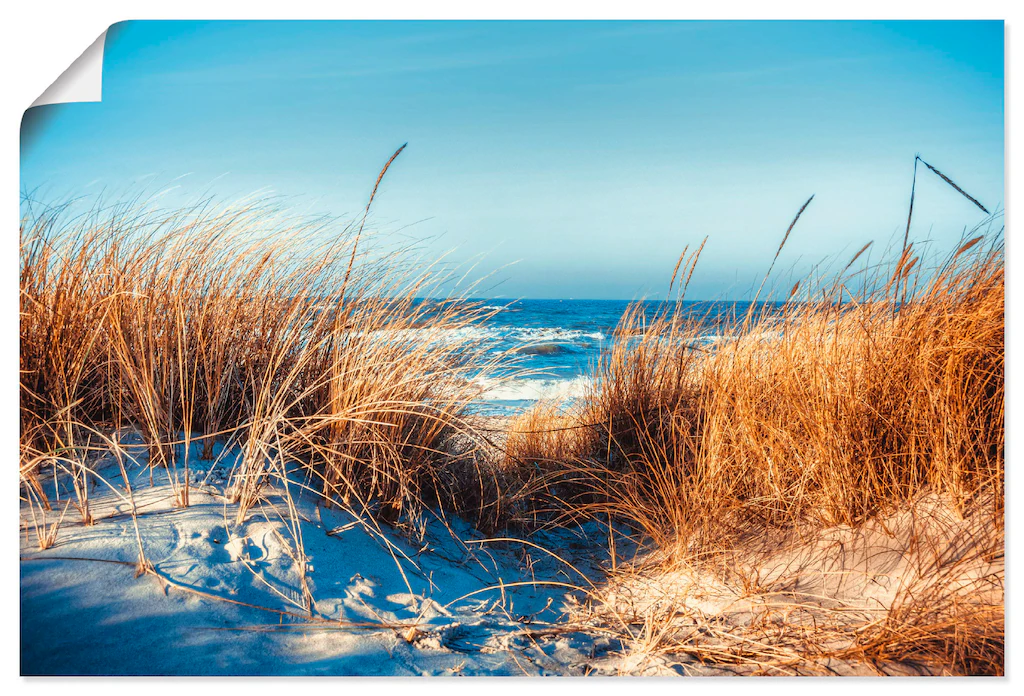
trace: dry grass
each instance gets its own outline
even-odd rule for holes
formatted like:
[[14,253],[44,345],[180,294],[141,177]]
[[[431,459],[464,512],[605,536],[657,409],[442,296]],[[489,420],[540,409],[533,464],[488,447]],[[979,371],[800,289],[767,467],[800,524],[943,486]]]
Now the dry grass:
[[[462,466],[457,477],[447,469],[449,440],[467,431],[465,409],[479,391],[466,376],[489,368],[480,346],[459,330],[480,323],[489,312],[470,302],[435,302],[416,299],[438,293],[450,279],[442,269],[417,265],[409,251],[394,251],[364,238],[365,217],[345,226],[332,220],[295,218],[264,203],[215,207],[211,203],[169,212],[136,201],[73,215],[70,208],[28,208],[21,229],[21,479],[41,506],[50,505],[38,480],[42,468],[59,461],[72,477],[83,521],[90,520],[88,459],[109,448],[109,436],[127,426],[138,428],[149,451],[143,463],[169,471],[178,505],[188,506],[190,456],[211,457],[217,439],[241,447],[243,454],[232,475],[231,493],[242,520],[270,483],[286,483],[290,472],[303,469],[325,497],[389,518],[414,517],[431,505],[464,511],[467,490],[483,490],[482,469]],[[479,508],[496,505],[478,495],[472,501]]]
[[[482,518],[500,515],[499,490],[480,466],[465,408],[480,392],[471,375],[487,374],[490,360],[468,332],[491,312],[469,301],[421,301],[444,288],[450,277],[442,268],[419,265],[408,250],[395,251],[364,237],[364,219],[349,225],[291,217],[264,204],[215,207],[209,204],[170,212],[137,204],[96,209],[75,218],[67,208],[29,209],[21,229],[21,481],[40,548],[52,547],[70,502],[91,525],[90,489],[106,483],[94,471],[96,461],[117,459],[130,498],[129,468],[146,467],[170,479],[175,506],[189,506],[194,457],[212,459],[217,440],[236,453],[225,494],[239,525],[256,509],[280,517],[299,571],[303,610],[315,605],[305,575],[307,562],[294,496],[304,491],[351,510],[369,526],[382,519],[416,530],[432,507]],[[58,479],[73,491],[58,518],[50,511],[61,492]],[[142,448],[122,446],[125,431],[140,432]],[[142,574],[152,572],[141,536],[138,566]],[[461,457],[451,456],[452,442],[461,438]]]
[[[487,318],[488,311],[467,301],[424,302],[449,276],[363,238],[366,215],[350,224],[295,218],[262,204],[163,211],[136,201],[74,216],[70,207],[28,209],[21,227],[21,481],[40,548],[52,546],[71,503],[89,525],[93,460],[105,453],[115,455],[135,514],[125,460],[168,471],[177,506],[189,506],[190,457],[212,458],[217,440],[242,450],[227,489],[239,522],[273,495],[292,531],[297,568],[307,566],[291,491],[306,488],[370,521],[415,523],[426,510],[470,515],[481,528],[584,517],[627,525],[652,553],[616,570],[598,611],[644,657],[689,658],[758,673],[827,673],[852,660],[886,671],[900,665],[963,674],[1003,672],[1004,268],[1002,234],[968,240],[937,264],[906,243],[888,262],[868,264],[865,245],[835,277],[797,284],[784,304],[753,305],[713,343],[704,339],[705,322],[674,302],[652,319],[636,304],[621,321],[613,347],[597,366],[595,386],[569,414],[544,403],[512,420],[505,433],[487,437],[466,410],[480,390],[470,378],[497,366],[467,330]],[[852,578],[880,575],[870,558],[906,559],[890,591],[869,607],[848,591]],[[68,477],[75,497],[54,506],[43,485],[44,470]],[[682,300],[704,245],[678,262],[670,286]],[[140,430],[147,452],[137,458],[120,445],[126,427]],[[835,577],[838,583],[807,588],[806,577]],[[929,524],[903,524],[921,513],[925,499]],[[152,573],[139,538],[139,569]],[[303,578],[305,610],[313,605]],[[484,450],[503,454],[490,464]]]
[[812,518],[825,525],[854,524],[909,500],[926,488],[947,496],[959,510],[975,504],[981,494],[1002,510],[1004,429],[1003,256],[1001,242],[985,245],[968,243],[928,278],[918,278],[905,255],[882,290],[851,297],[845,279],[820,301],[793,303],[739,328],[739,336],[699,350],[699,329],[677,314],[649,321],[644,336],[631,344],[620,343],[600,367],[600,389],[583,407],[581,420],[598,425],[580,462],[601,462],[621,493],[602,497],[626,502],[621,513],[643,510],[634,520],[663,547],[690,525],[697,536],[715,520],[714,539],[739,509],[743,518],[779,525]]
[[[910,244],[886,263],[854,267],[858,257],[828,282],[806,283],[802,297],[795,286],[787,303],[755,306],[714,344],[703,340],[704,324],[678,303],[652,319],[637,304],[617,330],[623,337],[598,366],[597,387],[569,416],[554,418],[540,410],[521,418],[537,434],[520,433],[509,453],[517,460],[548,468],[530,492],[570,517],[613,518],[630,525],[652,550],[644,570],[688,567],[759,594],[761,540],[772,539],[773,549],[786,548],[778,536],[800,530],[803,539],[831,528],[858,529],[909,507],[924,494],[936,496],[959,519],[986,519],[985,534],[976,529],[969,544],[974,558],[1001,558],[1004,493],[1004,257],[1001,231],[991,239],[970,238],[939,263],[925,263]],[[719,662],[741,662],[761,672],[804,670],[827,657],[909,663],[916,661],[957,673],[1001,673],[1003,652],[1002,565],[978,575],[958,557],[902,579],[904,590],[887,600],[885,617],[871,616],[851,629],[814,614],[815,629],[794,640],[790,621],[785,641],[744,629],[738,636],[681,640],[669,614],[638,616],[633,644]],[[696,253],[679,274],[688,279]]]

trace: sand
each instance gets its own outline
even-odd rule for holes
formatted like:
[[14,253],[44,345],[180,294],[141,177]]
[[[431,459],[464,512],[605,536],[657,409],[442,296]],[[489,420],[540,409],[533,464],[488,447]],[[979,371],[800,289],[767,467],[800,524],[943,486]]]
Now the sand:
[[[72,506],[60,528],[55,546],[39,551],[29,509],[22,505],[21,582],[22,673],[28,675],[505,675],[584,674],[594,670],[590,663],[615,646],[600,634],[566,629],[562,623],[579,595],[566,585],[588,585],[575,571],[536,548],[517,542],[476,543],[483,537],[463,522],[432,519],[420,531],[382,527],[350,513],[322,507],[315,495],[291,489],[301,522],[291,525],[280,490],[270,489],[267,500],[236,526],[237,507],[224,496],[230,455],[216,464],[193,461],[191,505],[177,509],[167,473],[140,468],[132,472],[139,533],[154,573],[135,576],[139,552],[131,509],[118,468],[109,459],[96,464],[95,471],[118,490],[95,480],[91,492],[94,524],[85,527]],[[555,548],[584,573],[599,578],[583,529],[536,535],[531,542]],[[315,620],[308,622],[296,549],[295,538],[301,536]],[[55,503],[48,519],[55,520],[62,504]]]
[[[953,640],[943,624],[957,615],[961,631],[992,631],[1003,619],[1005,570],[1003,528],[994,506],[980,505],[966,517],[940,495],[925,492],[896,510],[881,514],[858,527],[809,525],[783,533],[751,530],[733,551],[695,566],[660,556],[611,578],[602,591],[603,613],[652,627],[632,645],[624,662],[663,661],[690,673],[693,655],[734,659],[736,664],[719,668],[734,674],[821,675],[938,675],[950,673],[944,654],[928,655],[928,640]],[[889,659],[866,659],[859,649],[884,626],[892,627],[891,639],[917,634],[918,643],[904,657],[895,646]]]
[[[264,501],[236,525],[237,508],[228,495],[229,470],[238,452],[219,451],[216,462],[192,461],[190,506],[176,507],[168,471],[137,466],[128,471],[134,496],[128,496],[118,465],[110,455],[95,462],[90,496],[94,524],[84,525],[75,507],[69,508],[52,547],[40,551],[32,510],[23,499],[21,513],[21,668],[24,675],[347,675],[828,674],[942,674],[943,666],[914,659],[871,664],[852,656],[806,661],[800,654],[810,642],[830,651],[848,649],[863,626],[885,621],[911,597],[924,598],[925,609],[982,602],[1002,613],[1004,568],[1002,549],[1001,523],[980,514],[965,518],[938,496],[926,495],[861,527],[808,528],[783,534],[753,533],[732,558],[695,568],[652,556],[624,566],[630,550],[619,545],[619,569],[610,572],[606,527],[587,525],[538,532],[523,540],[489,540],[462,520],[427,517],[419,527],[388,528],[357,512],[328,507],[296,476],[288,483],[296,518],[291,517],[282,486],[268,486]],[[709,663],[707,651],[750,644],[773,665]],[[46,521],[56,521],[69,493],[56,500],[52,477],[42,483],[54,501]],[[152,571],[138,574],[139,538]],[[623,621],[635,639],[619,641]]]

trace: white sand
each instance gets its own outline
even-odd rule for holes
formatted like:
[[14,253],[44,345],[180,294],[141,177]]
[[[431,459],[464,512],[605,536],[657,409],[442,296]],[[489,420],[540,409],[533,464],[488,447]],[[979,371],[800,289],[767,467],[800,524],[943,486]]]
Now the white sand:
[[[23,675],[261,675],[580,674],[613,645],[601,636],[566,632],[557,624],[567,608],[567,587],[531,585],[500,588],[518,582],[549,581],[574,585],[587,584],[569,568],[536,549],[515,543],[462,543],[435,519],[420,542],[383,527],[381,533],[345,512],[320,508],[313,494],[295,495],[316,615],[330,622],[314,624],[286,615],[217,600],[213,596],[305,616],[294,546],[282,499],[275,493],[240,526],[233,524],[237,508],[225,502],[222,464],[207,478],[210,463],[196,462],[202,468],[194,474],[208,483],[192,493],[190,508],[172,507],[172,490],[163,472],[151,487],[148,472],[137,468],[132,475],[145,553],[160,576],[211,597],[191,593],[151,575],[134,576],[138,550],[129,504],[101,482],[92,490],[95,525],[83,526],[75,508],[69,510],[54,547],[39,551],[28,511],[23,502],[21,584]],[[533,538],[565,554],[573,554],[571,533]],[[109,460],[96,471],[119,487],[124,483]],[[480,537],[463,522],[452,526],[468,542]],[[598,578],[599,569],[582,558],[573,558],[582,571]]]
[[[74,508],[69,510],[53,547],[40,552],[29,508],[22,502],[21,583],[22,674],[30,675],[362,675],[725,674],[758,671],[750,665],[712,665],[665,646],[679,641],[713,647],[754,640],[776,658],[801,643],[799,625],[839,627],[811,637],[837,649],[865,622],[881,621],[906,592],[926,597],[938,578],[945,589],[1002,608],[1004,572],[1002,554],[979,554],[979,547],[1002,549],[1001,524],[979,515],[965,520],[938,498],[926,496],[905,510],[860,528],[808,529],[806,535],[754,538],[733,563],[697,569],[656,563],[645,570],[620,571],[605,585],[606,527],[538,533],[530,539],[572,564],[596,585],[597,609],[609,626],[625,618],[638,639],[625,646],[587,622],[595,617],[579,607],[586,595],[563,585],[589,587],[587,580],[561,560],[525,543],[488,542],[465,522],[431,520],[421,532],[397,531],[333,508],[321,508],[317,496],[290,485],[300,521],[293,527],[279,489],[268,492],[267,500],[236,525],[237,506],[225,499],[228,456],[216,464],[193,461],[191,506],[176,509],[166,472],[158,471],[152,486],[147,468],[131,470],[142,545],[156,573],[135,577],[138,549],[135,528],[119,470],[109,458],[96,464],[96,471],[119,490],[96,481],[91,496],[95,525],[84,526]],[[824,660],[820,672],[873,675],[878,667],[852,661]],[[295,536],[301,536],[316,622],[310,622],[304,602]],[[884,664],[887,673],[942,672],[933,665]],[[805,664],[795,671],[816,672]]]
[[842,526],[823,530],[813,525],[784,534],[754,534],[735,554],[698,567],[663,562],[613,578],[604,591],[605,603],[621,616],[638,623],[650,622],[652,629],[633,645],[624,663],[632,666],[672,664],[680,655],[662,652],[673,642],[729,654],[746,651],[748,659],[726,669],[731,673],[875,675],[880,674],[945,674],[946,665],[924,659],[871,665],[855,658],[824,658],[781,667],[763,667],[771,662],[853,647],[857,636],[914,603],[928,623],[948,617],[948,611],[1001,615],[1004,601],[1003,527],[994,510],[982,509],[965,518],[940,496],[925,494],[895,513],[878,517],[857,528]]

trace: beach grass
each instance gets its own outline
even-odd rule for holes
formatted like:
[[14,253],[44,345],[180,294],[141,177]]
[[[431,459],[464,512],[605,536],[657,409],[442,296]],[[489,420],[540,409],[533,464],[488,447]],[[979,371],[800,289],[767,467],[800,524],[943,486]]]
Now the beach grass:
[[469,302],[420,301],[450,279],[442,269],[418,266],[408,253],[358,243],[362,224],[292,218],[266,205],[204,206],[168,211],[138,203],[95,209],[79,217],[62,208],[37,209],[26,216],[21,229],[21,477],[42,506],[50,503],[38,479],[42,467],[57,467],[71,476],[82,521],[90,521],[86,462],[108,446],[107,435],[137,428],[146,446],[145,465],[170,471],[179,505],[188,506],[190,457],[211,458],[216,442],[240,446],[244,454],[232,473],[231,493],[243,517],[258,499],[269,475],[283,480],[286,468],[302,466],[326,498],[371,508],[390,519],[420,513],[427,504],[462,510],[463,489],[479,490],[465,479],[465,466],[457,483],[446,469],[448,440],[465,430],[465,407],[479,392],[465,371],[486,371],[488,359],[471,336],[460,340],[458,329],[476,325],[491,311]]
[[[497,311],[452,294],[437,302],[452,274],[374,239],[364,228],[373,194],[363,215],[350,223],[293,216],[266,203],[204,204],[168,211],[138,200],[73,213],[74,206],[28,207],[21,226],[21,482],[40,550],[53,545],[70,507],[85,525],[96,523],[89,503],[93,460],[104,454],[116,456],[129,497],[132,491],[124,461],[167,472],[177,507],[189,507],[194,458],[211,459],[219,446],[239,449],[225,493],[240,524],[272,488],[284,495],[295,531],[299,527],[288,489],[297,486],[366,520],[414,528],[422,514],[463,515],[485,530],[573,524],[585,518],[607,525],[611,568],[586,620],[601,622],[644,659],[689,657],[754,673],[829,673],[839,661],[860,661],[887,673],[897,664],[956,674],[1000,674],[1003,666],[1004,250],[1001,232],[973,233],[942,258],[905,241],[873,260],[867,244],[837,273],[809,278],[784,291],[782,305],[753,305],[713,338],[682,301],[704,245],[678,259],[669,287],[675,298],[654,318],[635,303],[616,329],[617,340],[596,366],[594,387],[569,410],[541,402],[490,433],[471,412],[480,384],[469,378],[507,367],[515,356],[490,354],[471,330]],[[853,577],[892,580],[869,607]],[[72,500],[55,499],[44,481],[49,472],[70,482]],[[616,558],[616,535],[625,533],[640,545],[636,558]],[[127,430],[141,434],[142,452],[121,445]],[[293,552],[304,561],[303,540],[296,533]],[[139,539],[139,569],[151,570]],[[304,607],[314,605],[302,579]]]
[[[956,674],[1001,673],[1003,652],[1004,370],[1004,251],[1001,231],[985,236],[976,231],[943,258],[919,253],[911,242],[871,262],[864,247],[839,273],[792,287],[784,304],[753,309],[712,341],[701,321],[680,302],[652,318],[637,303],[616,330],[623,337],[597,365],[595,387],[568,413],[553,414],[547,405],[522,415],[510,428],[509,456],[546,472],[530,482],[528,495],[565,518],[622,521],[651,550],[619,586],[675,572],[673,583],[659,582],[668,606],[634,618],[639,632],[629,637],[648,651],[695,655],[712,661],[741,662],[765,674],[818,664],[828,657],[857,655],[863,660],[923,663]],[[914,569],[900,570],[897,590],[851,626],[835,619],[836,606],[857,609],[857,597],[805,596],[766,571],[772,558],[802,548],[799,565],[839,577],[887,573],[854,554],[851,538],[826,547],[806,548],[807,540],[854,532],[896,516],[916,513],[926,521],[910,530],[889,529],[872,542],[877,549],[897,538],[900,558],[913,559]],[[728,637],[697,630],[715,616],[678,623],[698,590],[670,590],[682,569],[729,584],[739,597],[758,597],[772,605],[746,616]],[[817,628],[794,639],[793,626],[752,628],[756,617],[786,608],[812,616]],[[675,267],[682,291],[698,257],[695,252]],[[942,509],[961,523],[941,526]],[[939,503],[922,514],[923,499]]]

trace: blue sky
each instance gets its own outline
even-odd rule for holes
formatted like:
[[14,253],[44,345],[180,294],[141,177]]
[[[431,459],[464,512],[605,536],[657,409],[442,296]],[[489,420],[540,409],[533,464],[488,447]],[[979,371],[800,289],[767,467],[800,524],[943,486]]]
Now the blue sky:
[[[172,204],[211,192],[228,200],[259,190],[272,191],[300,211],[353,216],[363,207],[380,166],[401,143],[410,142],[378,193],[372,221],[379,228],[423,240],[431,253],[452,250],[455,262],[483,255],[477,269],[499,271],[487,281],[489,295],[515,297],[631,298],[663,294],[681,248],[711,236],[691,287],[690,298],[744,297],[760,281],[790,220],[808,195],[817,194],[792,236],[778,267],[799,272],[828,255],[847,257],[869,239],[884,245],[904,223],[915,152],[945,172],[992,210],[1004,200],[1003,22],[128,22],[111,28],[105,49],[102,103],[37,107],[29,112],[32,139],[22,144],[22,189],[47,200],[109,192],[176,187],[160,200]],[[981,219],[980,212],[931,174],[919,178],[913,235],[946,249]]]

